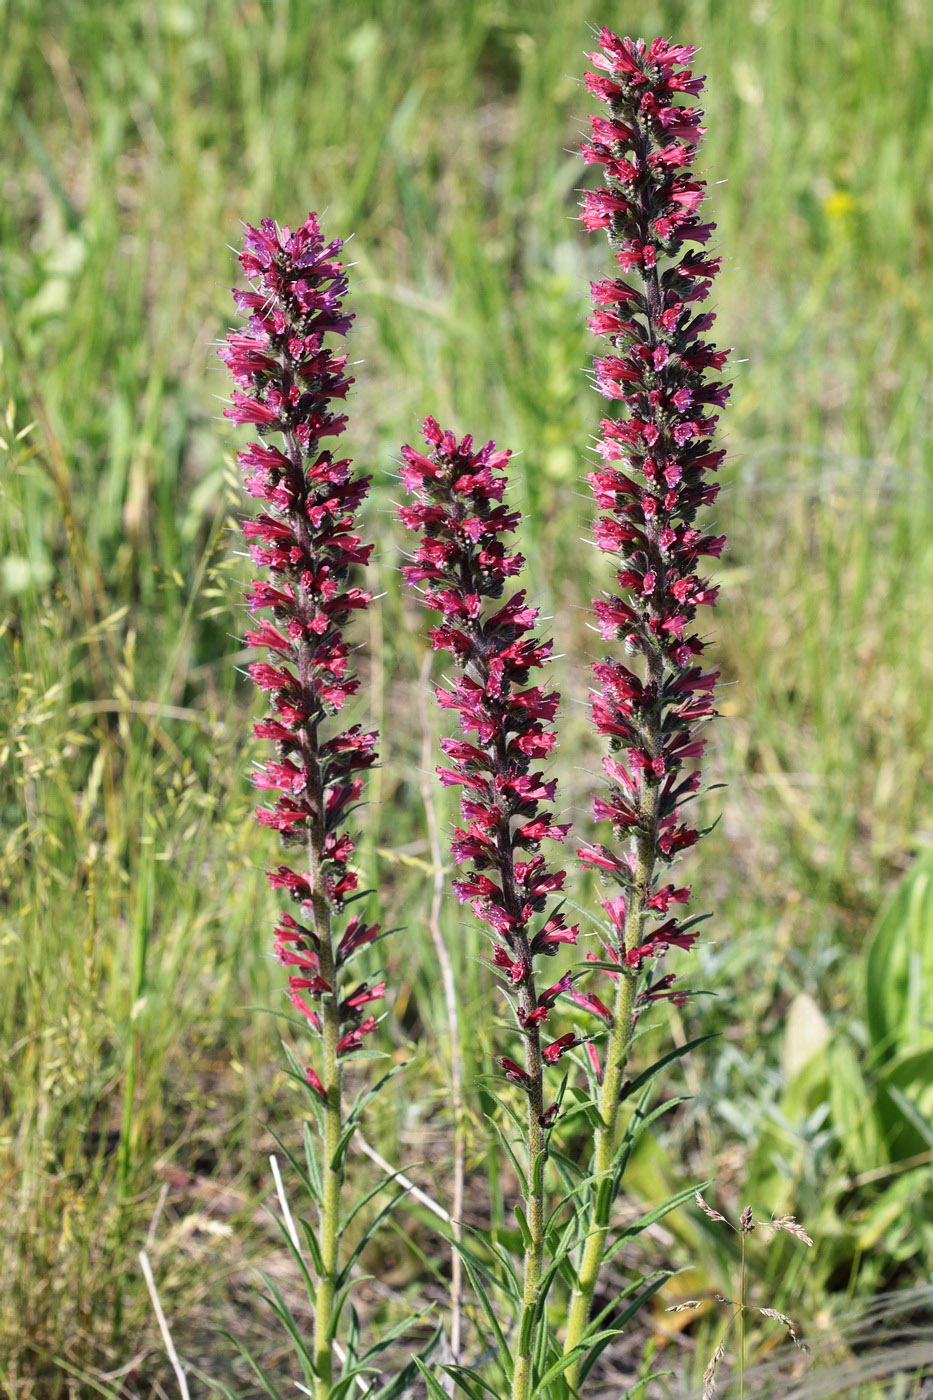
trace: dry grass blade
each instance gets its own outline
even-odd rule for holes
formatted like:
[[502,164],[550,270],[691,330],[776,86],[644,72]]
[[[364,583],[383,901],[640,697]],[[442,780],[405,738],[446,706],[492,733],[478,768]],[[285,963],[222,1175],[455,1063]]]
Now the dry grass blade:
[[146,1251],[141,1251],[138,1257],[163,1341],[169,1360],[178,1382],[181,1400],[190,1400],[190,1393],[188,1388],[186,1375],[180,1363],[160,1301],[150,1263]]

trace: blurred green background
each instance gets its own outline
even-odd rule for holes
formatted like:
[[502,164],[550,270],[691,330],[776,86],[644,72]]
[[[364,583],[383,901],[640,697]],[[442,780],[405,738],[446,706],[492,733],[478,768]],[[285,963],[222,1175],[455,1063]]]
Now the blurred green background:
[[[0,905],[0,1176],[5,1204],[0,1253],[0,1386],[19,1400],[172,1394],[135,1254],[146,1239],[181,1354],[219,1378],[234,1375],[222,1325],[255,1338],[273,1363],[280,1340],[249,1285],[249,1262],[286,1268],[264,1212],[273,1129],[294,1144],[300,1107],[284,1074],[278,1021],[250,1008],[281,1005],[262,870],[277,854],[249,819],[250,691],[242,677],[238,493],[213,346],[229,321],[240,220],[295,222],[316,207],[331,234],[353,235],[356,376],[348,450],[375,478],[367,525],[379,541],[373,583],[384,594],[364,641],[365,708],[385,734],[363,846],[385,925],[404,924],[385,952],[392,995],[383,1048],[412,1063],[404,1087],[370,1121],[372,1142],[444,1199],[450,1180],[449,1039],[426,922],[433,880],[420,775],[425,677],[418,619],[399,589],[391,459],[425,413],[514,447],[532,592],[551,618],[566,709],[560,760],[563,799],[585,836],[599,747],[586,725],[587,663],[597,652],[584,610],[606,567],[586,545],[586,455],[601,407],[588,385],[587,278],[606,274],[607,247],[574,222],[584,171],[572,148],[592,104],[580,84],[591,23],[698,44],[709,81],[704,157],[726,270],[716,285],[717,339],[740,359],[724,428],[731,455],[715,525],[729,534],[714,650],[727,682],[711,755],[720,825],[689,865],[710,941],[676,968],[713,993],[674,1014],[675,1038],[720,1030],[671,1080],[693,1097],[634,1164],[630,1192],[647,1202],[694,1179],[723,1205],[798,1213],[817,1246],[754,1256],[762,1301],[800,1317],[817,1342],[857,1300],[911,1286],[930,1270],[933,1006],[930,779],[931,486],[924,450],[929,383],[929,15],[922,0],[675,0],[595,9],[581,0],[214,2],[8,1],[0,6],[2,366],[0,508]],[[492,1050],[494,997],[476,929],[444,901],[467,1027],[469,1204],[478,1217],[503,1209],[474,1082]],[[370,1312],[443,1291],[444,1253],[427,1223],[413,1215],[369,1265],[381,1278]],[[689,1267],[682,1295],[730,1287],[731,1256],[691,1212],[680,1212],[653,1243],[653,1260]],[[659,1306],[654,1344],[689,1394],[716,1338],[712,1319],[676,1314],[690,1329],[674,1343]],[[665,1015],[652,1043],[670,1043]]]

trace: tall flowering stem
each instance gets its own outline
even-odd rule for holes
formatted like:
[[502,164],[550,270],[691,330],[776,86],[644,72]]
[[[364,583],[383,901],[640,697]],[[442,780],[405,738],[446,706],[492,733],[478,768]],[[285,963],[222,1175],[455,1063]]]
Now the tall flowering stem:
[[[725,539],[695,527],[697,512],[714,502],[720,487],[710,479],[726,455],[710,441],[730,386],[707,376],[722,369],[728,353],[703,340],[715,317],[695,309],[708,296],[721,259],[700,252],[715,227],[698,216],[706,185],[691,172],[703,134],[701,110],[684,102],[700,93],[704,83],[687,69],[696,51],[661,39],[632,41],[603,28],[586,82],[589,92],[608,108],[608,115],[591,117],[592,137],[581,145],[585,162],[603,166],[604,187],[584,194],[582,220],[589,230],[605,229],[621,275],[593,284],[592,330],[608,342],[595,361],[595,385],[605,397],[625,405],[624,417],[603,419],[598,450],[604,464],[588,478],[601,513],[594,530],[596,546],[616,559],[618,592],[593,601],[603,640],[621,643],[636,671],[611,655],[594,666],[593,723],[611,749],[604,761],[609,790],[593,803],[596,820],[609,822],[618,846],[586,845],[580,857],[622,891],[602,901],[612,935],[604,954],[616,967],[616,992],[605,1066],[595,1065],[599,1087],[592,1218],[571,1303],[565,1349],[570,1352],[584,1335],[605,1249],[614,1186],[612,1174],[618,1143],[622,1077],[639,1004],[664,998],[681,999],[671,976],[641,979],[670,946],[690,948],[696,920],[681,921],[669,915],[670,905],[687,901],[690,888],[661,883],[661,872],[702,834],[681,819],[681,807],[698,791],[704,743],[698,731],[713,715],[713,690],[719,674],[698,663],[706,644],[694,629],[698,608],[714,604],[718,589],[699,572],[703,558],[719,558]],[[580,1377],[577,1363],[566,1372],[572,1387]]]
[[219,353],[236,382],[226,417],[255,428],[260,439],[237,454],[248,491],[264,508],[242,525],[252,560],[264,573],[247,591],[248,608],[260,618],[244,640],[268,656],[248,666],[254,682],[270,696],[270,713],[254,727],[257,735],[273,744],[273,754],[254,773],[254,784],[270,797],[255,813],[259,822],[278,831],[283,845],[303,857],[298,868],[283,863],[268,874],[271,886],[290,895],[300,914],[282,913],[275,929],[275,955],[289,971],[288,996],[319,1044],[318,1066],[306,1069],[307,1083],[322,1108],[324,1149],[320,1191],[314,1354],[315,1400],[325,1400],[333,1383],[333,1331],[340,1230],[341,1144],[346,1128],[341,1086],[342,1062],[377,1025],[368,1007],[382,996],[385,984],[344,986],[344,968],[356,952],[377,938],[378,928],[346,914],[359,880],[350,865],[355,843],[343,824],[362,791],[362,773],[375,762],[376,734],[331,723],[358,687],[343,630],[351,614],[369,606],[370,595],[349,582],[354,569],[365,564],[372,549],[356,532],[355,514],[370,485],[326,445],[345,429],[346,417],[337,409],[353,381],[346,374],[346,355],[335,353],[324,340],[347,333],[352,319],[341,308],[348,281],[338,257],[341,241],[325,243],[315,214],[293,232],[268,220],[248,229],[239,261],[252,289],[233,293],[238,308],[248,319],[248,329],[229,332]]
[[580,1041],[570,1031],[546,1043],[542,1031],[558,996],[574,992],[570,973],[540,991],[536,975],[535,959],[554,955],[562,945],[576,943],[578,928],[567,926],[559,909],[547,913],[547,897],[562,890],[566,872],[552,870],[540,848],[545,841],[564,842],[570,825],[555,822],[552,810],[557,782],[534,770],[552,751],[557,737],[551,727],[560,695],[526,683],[550,659],[551,643],[530,635],[539,615],[521,589],[501,602],[508,581],[518,574],[525,559],[508,551],[501,537],[515,531],[520,515],[503,503],[509,453],[490,442],[476,451],[471,435],[459,441],[429,417],[423,425],[427,454],[406,446],[402,449],[401,479],[416,504],[400,507],[399,515],[406,528],[421,533],[421,541],[402,574],[441,621],[429,634],[432,646],[453,656],[458,671],[449,688],[436,688],[438,704],[458,715],[460,734],[440,740],[449,765],[436,769],[444,786],[459,786],[464,826],[454,828],[452,851],[456,863],[468,866],[465,877],[452,882],[461,903],[468,903],[489,930],[494,966],[501,970],[524,1045],[524,1066],[505,1055],[498,1060],[507,1078],[523,1089],[527,1105],[525,1204],[527,1235],[520,1341],[512,1375],[512,1395],[525,1400],[531,1389],[534,1317],[543,1269],[545,1213],[544,1166],[556,1105],[545,1108],[545,1070]]

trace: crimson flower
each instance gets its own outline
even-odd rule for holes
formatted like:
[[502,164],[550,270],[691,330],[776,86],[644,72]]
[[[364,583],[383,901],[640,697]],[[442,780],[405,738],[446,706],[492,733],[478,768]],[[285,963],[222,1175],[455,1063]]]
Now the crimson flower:
[[494,964],[503,971],[507,992],[514,990],[516,1019],[526,1047],[526,1069],[504,1056],[499,1062],[507,1077],[527,1089],[539,1124],[551,1124],[543,1108],[543,1063],[555,1063],[575,1039],[564,1036],[542,1051],[540,1035],[558,997],[572,990],[569,974],[540,994],[535,983],[535,958],[554,955],[562,943],[575,943],[579,928],[567,925],[559,908],[547,913],[548,899],[562,890],[566,872],[552,869],[541,846],[564,841],[570,825],[556,821],[552,809],[558,785],[535,766],[552,752],[556,737],[552,727],[560,696],[529,681],[551,656],[551,643],[531,634],[539,615],[521,589],[505,596],[506,584],[518,574],[525,560],[508,548],[505,538],[516,529],[520,514],[504,503],[505,470],[511,454],[489,442],[477,449],[470,434],[459,440],[429,417],[424,422],[425,454],[408,445],[402,448],[401,479],[414,503],[398,508],[403,525],[421,535],[418,546],[402,573],[441,620],[429,634],[434,649],[449,652],[456,665],[455,680],[435,691],[440,706],[458,715],[457,735],[440,740],[447,763],[437,770],[442,783],[460,787],[463,826],[454,828],[452,852],[466,874],[453,882],[455,892],[491,930]]
[[[695,843],[701,833],[682,818],[682,809],[698,790],[705,741],[698,731],[712,717],[718,671],[705,669],[700,659],[707,645],[698,626],[698,609],[715,605],[718,588],[703,572],[703,560],[720,557],[725,538],[698,527],[697,514],[715,501],[720,485],[713,479],[726,453],[712,444],[717,415],[732,387],[716,378],[729,354],[704,339],[715,318],[702,310],[721,260],[697,249],[708,243],[715,225],[701,221],[705,184],[692,170],[703,134],[702,111],[688,103],[704,85],[687,67],[695,50],[659,39],[632,41],[603,28],[586,85],[609,113],[591,118],[592,133],[582,146],[584,161],[602,166],[605,187],[584,193],[582,220],[588,229],[604,228],[622,276],[593,283],[592,330],[608,344],[594,359],[595,386],[608,399],[621,405],[625,416],[603,418],[598,452],[603,462],[588,476],[600,514],[594,526],[595,544],[614,559],[618,591],[592,601],[598,630],[605,641],[620,643],[627,658],[641,658],[637,672],[613,655],[595,665],[592,722],[610,744],[604,766],[609,786],[593,805],[597,820],[609,822],[622,850],[586,844],[580,858],[626,892],[604,902],[623,966],[636,973],[671,947],[689,948],[697,936],[694,922],[666,917],[670,902],[685,902],[689,888],[657,887],[658,871]],[[667,992],[658,982],[643,995],[654,1001]]]
[[[359,949],[376,940],[379,928],[351,917],[335,949],[331,940],[332,920],[340,917],[357,890],[358,878],[350,863],[355,844],[343,824],[362,794],[364,772],[375,763],[377,735],[355,725],[341,731],[330,722],[358,688],[343,630],[351,616],[369,605],[370,595],[350,582],[354,570],[367,562],[372,548],[356,532],[355,515],[370,485],[327,445],[344,431],[346,416],[337,410],[353,382],[346,372],[347,356],[332,349],[328,340],[345,335],[353,320],[341,307],[348,280],[338,256],[341,240],[326,243],[313,213],[293,232],[268,220],[248,229],[239,261],[252,289],[233,292],[238,309],[248,318],[246,330],[230,331],[219,353],[237,385],[225,415],[235,423],[256,426],[260,439],[237,453],[247,490],[264,507],[243,525],[250,557],[267,575],[252,582],[245,597],[253,614],[265,613],[245,636],[246,645],[268,655],[247,668],[256,685],[270,696],[270,713],[254,726],[256,735],[271,742],[274,753],[254,772],[253,781],[268,800],[255,811],[258,822],[279,832],[283,846],[304,849],[307,859],[303,871],[282,864],[269,874],[270,886],[287,892],[300,909],[300,919],[283,913],[275,931],[275,955],[289,969],[288,996],[313,1030],[322,1032],[322,1001],[328,1002],[338,1054],[353,1052],[377,1022],[362,1009],[383,994],[384,982],[338,999],[337,970]],[[323,1100],[332,1088],[310,1069],[307,1082]]]

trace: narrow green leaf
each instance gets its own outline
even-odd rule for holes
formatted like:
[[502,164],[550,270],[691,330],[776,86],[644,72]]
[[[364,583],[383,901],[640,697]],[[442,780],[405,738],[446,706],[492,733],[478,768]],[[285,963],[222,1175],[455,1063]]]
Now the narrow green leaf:
[[351,1111],[352,1115],[358,1118],[367,1105],[381,1092],[384,1087],[394,1079],[397,1075],[410,1068],[412,1061],[406,1060],[392,1064],[385,1074],[373,1084],[361,1092],[354,1101]]
[[394,1181],[401,1173],[400,1169],[394,1172],[382,1176],[375,1187],[374,1187],[356,1203],[341,1225],[341,1233],[345,1232],[360,1211],[377,1195]]
[[300,1249],[295,1243],[284,1221],[274,1214],[273,1219],[284,1240],[287,1249],[294,1259],[303,1277],[309,1297],[314,1297],[315,1285],[305,1263]]
[[709,1033],[695,1038],[681,1046],[675,1047],[637,1076],[620,1096],[620,1102],[627,1100],[647,1083],[662,1069],[704,1043],[716,1037],[718,1033]]
[[492,1396],[494,1400],[500,1400],[500,1392],[495,1390],[484,1381],[481,1376],[465,1367],[452,1363],[448,1363],[443,1366],[443,1370],[452,1377],[461,1390],[472,1400],[481,1400],[482,1392]]
[[348,1277],[352,1267],[370,1239],[382,1222],[394,1209],[397,1204],[408,1192],[409,1188],[404,1187],[386,1204],[373,1220],[338,1275],[337,1286],[341,1288]]
[[523,1208],[520,1204],[516,1203],[513,1208],[514,1213],[519,1224],[525,1250],[530,1252],[533,1247],[533,1243],[525,1212]]
[[319,1200],[315,1193],[314,1187],[307,1171],[276,1131],[267,1125],[267,1129],[288,1161],[293,1170],[307,1192],[317,1204]]
[[460,1250],[464,1267],[498,1344],[499,1352],[499,1362],[507,1378],[511,1382],[513,1366],[512,1355],[478,1272],[467,1254]]
[[[590,1347],[581,1365],[580,1372],[580,1380],[582,1384],[608,1343],[612,1335],[616,1335],[638,1312],[641,1308],[673,1275],[673,1271],[663,1271],[651,1281],[631,1304],[613,1317],[614,1328],[607,1334],[601,1334],[602,1340],[584,1338],[584,1342]],[[614,1302],[605,1312],[610,1312],[615,1306]]]
[[433,1400],[448,1400],[447,1393],[420,1358],[416,1358],[416,1364],[426,1384],[429,1397]]
[[360,1357],[361,1363],[367,1361],[380,1354],[394,1341],[403,1335],[410,1329],[421,1321],[434,1310],[433,1304],[408,1317],[404,1318],[387,1330],[380,1329],[379,1340],[369,1347]]
[[264,1370],[254,1358],[248,1348],[236,1337],[228,1331],[223,1331],[222,1335],[230,1341],[249,1366],[271,1400],[284,1400],[282,1394],[270,1379]]
[[442,1327],[439,1325],[431,1337],[420,1350],[402,1369],[399,1373],[377,1392],[365,1398],[368,1400],[397,1400],[411,1390],[417,1376],[419,1361],[427,1360],[436,1347],[442,1336]]
[[512,1163],[517,1176],[521,1193],[524,1198],[528,1199],[528,1184],[525,1172],[502,1127],[493,1120],[493,1126]]
[[338,1172],[342,1170],[350,1143],[357,1130],[356,1122],[351,1122],[342,1132],[333,1155],[328,1165],[328,1170],[332,1172]]
[[355,1278],[348,1279],[336,1292],[328,1335],[331,1340],[335,1337],[339,1326],[343,1309],[354,1288],[369,1280],[372,1276],[364,1273]]
[[[549,1384],[571,1366],[575,1362],[587,1345],[586,1341],[581,1343],[559,1358],[544,1375],[532,1393],[534,1397],[540,1397],[544,1395]],[[619,1335],[618,1329],[612,1329],[607,1332],[600,1333],[589,1341],[589,1346],[605,1338],[608,1342],[612,1338]]]
[[318,1241],[312,1225],[301,1216],[298,1222],[303,1232],[312,1260],[312,1266],[315,1272],[319,1277],[323,1272],[323,1263]]
[[[663,1218],[672,1211],[693,1198],[698,1187],[690,1186],[679,1191],[623,1229],[604,1256],[604,1262],[608,1262],[615,1255],[625,1242],[642,1232],[645,1228]],[[704,1189],[702,1184],[699,1189]]]
[[[521,1298],[521,1285],[508,1253],[498,1239],[494,1238],[491,1232],[466,1224],[464,1228],[467,1234],[475,1238],[491,1254],[502,1269],[502,1277],[497,1279],[491,1271],[489,1261],[468,1250],[462,1239],[458,1242],[451,1240],[451,1244],[465,1257],[469,1257],[475,1268],[493,1285],[507,1296]],[[520,1245],[520,1232],[514,1232],[516,1250]]]
[[887,1092],[905,1117],[929,1148],[933,1148],[933,1124],[927,1121],[922,1112],[900,1088],[893,1084],[886,1082],[885,1087]]
[[520,1356],[527,1355],[532,1349],[532,1344],[535,1331],[536,1317],[536,1310],[531,1307],[522,1312],[518,1350]]
[[317,1155],[316,1147],[309,1124],[306,1119],[303,1125],[303,1138],[305,1155],[313,1197],[319,1204],[323,1197],[323,1182]]
[[532,1165],[531,1182],[531,1192],[532,1198],[537,1197],[542,1190],[544,1169],[548,1154],[546,1148],[537,1154]]
[[269,1288],[272,1296],[266,1296],[266,1300],[270,1308],[279,1318],[292,1340],[296,1355],[301,1364],[305,1382],[312,1387],[316,1376],[316,1372],[314,1360],[303,1339],[302,1332],[290,1313],[288,1306],[274,1282],[266,1275],[262,1275],[264,1284]]

